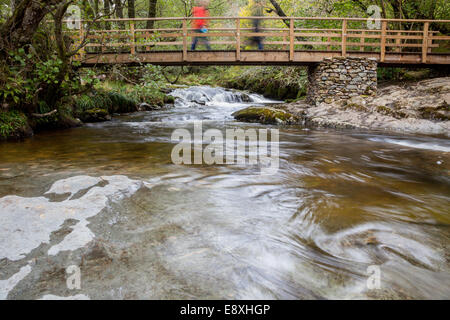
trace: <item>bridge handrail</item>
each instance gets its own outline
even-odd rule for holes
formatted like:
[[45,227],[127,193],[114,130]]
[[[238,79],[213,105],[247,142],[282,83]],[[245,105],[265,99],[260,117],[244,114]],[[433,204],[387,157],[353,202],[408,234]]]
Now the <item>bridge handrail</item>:
[[[266,16],[260,17],[250,16],[246,17],[242,16],[222,17],[168,17],[146,18],[116,18],[100,19],[95,22],[122,22],[133,21],[137,22],[152,21],[163,21],[192,20],[196,20],[200,19],[207,20],[234,20],[238,19],[245,20],[315,20],[342,21],[342,20],[353,21],[363,21],[398,22],[408,22],[423,23],[427,22],[432,23],[450,23],[450,19],[441,19],[437,20],[427,19],[407,19],[369,18],[343,17],[298,17],[288,16],[284,17],[276,16],[278,17]],[[69,20],[65,20],[62,22],[92,22],[92,20],[86,19],[73,19]]]
[[[206,17],[202,18],[188,17],[129,18],[102,19],[93,21],[85,19],[65,21],[70,23],[79,22],[80,27],[79,35],[71,35],[76,40],[101,40],[102,43],[89,43],[85,47],[101,48],[103,53],[105,48],[124,47],[129,47],[132,55],[136,54],[139,47],[145,47],[147,51],[156,46],[182,46],[183,61],[188,61],[188,38],[198,37],[235,38],[230,40],[212,41],[213,45],[234,45],[236,53],[236,61],[240,61],[242,40],[245,37],[260,37],[273,38],[282,37],[283,41],[265,41],[269,45],[281,45],[289,54],[289,60],[293,62],[297,46],[326,46],[326,51],[334,51],[336,47],[340,47],[341,56],[348,56],[347,47],[359,47],[359,52],[379,48],[379,61],[384,62],[388,48],[395,48],[391,51],[402,53],[405,48],[421,48],[422,63],[427,63],[427,59],[433,48],[441,48],[434,42],[450,41],[450,35],[437,35],[435,31],[430,30],[430,26],[434,23],[450,23],[450,20],[400,19],[383,19],[340,17],[242,17],[237,17]],[[219,28],[210,27],[207,34],[192,33],[190,21],[201,19],[221,21],[234,21],[235,27]],[[286,24],[286,28],[261,28],[260,32],[256,33],[250,28],[241,25],[242,21],[255,19],[282,21]],[[299,28],[295,26],[295,21],[322,21],[324,20],[341,22],[341,28]],[[150,21],[182,21],[181,27],[175,28],[158,28],[142,29],[136,28],[136,24]],[[94,36],[87,32],[84,23],[112,23],[113,21],[122,25],[117,29],[93,30]],[[381,29],[348,28],[352,22],[367,22],[379,22]],[[422,30],[389,30],[389,24],[393,25],[395,29],[401,29],[400,24],[405,22],[410,23],[424,24]],[[154,41],[151,35],[160,39],[170,39],[165,41]],[[79,58],[83,59],[85,51],[81,50]],[[125,29],[124,23],[129,23],[129,28]],[[121,41],[128,38],[129,42]],[[110,43],[102,42],[109,39]],[[110,34],[106,40],[105,34]],[[146,40],[140,43],[138,39]],[[315,40],[320,37],[320,41]],[[359,39],[359,43],[354,41]]]

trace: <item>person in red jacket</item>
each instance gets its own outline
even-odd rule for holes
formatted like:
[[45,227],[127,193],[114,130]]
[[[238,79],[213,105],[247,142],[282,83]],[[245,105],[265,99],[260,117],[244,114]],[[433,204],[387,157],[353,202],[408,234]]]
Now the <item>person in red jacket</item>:
[[[202,1],[198,1],[198,6],[194,7],[193,10],[193,17],[196,18],[200,18],[209,16],[209,13],[206,7],[209,1],[203,0]],[[205,19],[196,19],[194,20],[193,21],[193,29],[194,27],[196,33],[205,33],[208,31],[206,27],[207,27],[207,20]],[[193,52],[195,50],[198,43],[200,41],[204,42],[208,50],[211,50],[211,48],[208,40],[207,37],[194,37],[192,44],[191,49]]]

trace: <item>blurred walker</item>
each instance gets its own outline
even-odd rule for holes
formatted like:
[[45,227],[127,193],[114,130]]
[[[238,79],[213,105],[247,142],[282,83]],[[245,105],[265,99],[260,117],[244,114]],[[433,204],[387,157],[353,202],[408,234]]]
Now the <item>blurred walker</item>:
[[[193,8],[193,17],[200,18],[209,16],[209,13],[206,7],[208,6],[210,0],[197,0],[198,6]],[[207,19],[196,19],[192,22],[196,33],[208,33],[207,26]],[[206,46],[208,51],[212,49],[206,36],[201,37],[194,37],[191,48],[192,51],[194,51],[199,41],[203,42]]]
[[[263,17],[264,15],[264,5],[262,0],[255,0],[255,5],[252,12],[252,16],[257,17]],[[263,37],[257,36],[255,36],[250,38],[250,42],[253,44],[257,45],[259,50],[264,50]],[[254,19],[252,20],[253,28],[253,32],[256,33],[260,33],[261,31],[261,27],[262,19]]]

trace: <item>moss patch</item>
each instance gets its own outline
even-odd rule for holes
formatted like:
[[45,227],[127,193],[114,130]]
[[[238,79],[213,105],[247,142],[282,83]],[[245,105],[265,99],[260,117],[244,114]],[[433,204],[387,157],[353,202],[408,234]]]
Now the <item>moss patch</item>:
[[449,121],[450,119],[450,106],[446,104],[443,105],[436,108],[429,107],[425,107],[419,108],[419,111],[421,115],[424,119],[427,119],[437,121]]
[[376,112],[381,113],[381,114],[391,116],[397,119],[403,119],[407,117],[407,114],[401,111],[397,111],[385,106],[378,106],[375,108]]
[[233,113],[233,116],[236,120],[246,122],[253,122],[265,124],[290,124],[299,123],[300,119],[298,117],[291,114],[285,111],[277,109],[265,107],[250,107]]
[[353,103],[351,103],[346,105],[342,108],[345,110],[349,110],[350,109],[355,110],[361,112],[366,112],[369,110],[364,106],[359,104]]

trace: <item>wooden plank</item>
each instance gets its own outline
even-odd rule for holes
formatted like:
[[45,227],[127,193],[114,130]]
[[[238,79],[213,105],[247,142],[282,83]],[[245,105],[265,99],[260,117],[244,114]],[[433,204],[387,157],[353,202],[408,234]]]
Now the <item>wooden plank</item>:
[[173,42],[149,42],[137,43],[136,46],[172,46],[183,46],[183,41],[175,41]]
[[295,41],[294,44],[297,45],[336,45],[338,46],[342,44],[341,42],[337,41],[323,42],[325,41]]
[[289,60],[292,61],[294,60],[295,42],[294,31],[295,26],[294,25],[294,20],[292,19],[290,19],[290,31],[289,35],[290,39],[290,45],[289,56]]
[[[158,38],[179,38],[183,37],[183,33],[181,32],[179,33],[162,33],[157,35]],[[147,36],[144,34],[140,35],[138,34],[137,33],[136,38],[144,38]]]
[[[366,34],[365,37],[367,39],[381,39],[381,35],[370,35]],[[347,38],[360,38],[361,36],[361,34],[351,34],[347,33]]]
[[[124,34],[122,35],[116,34],[112,35],[107,35],[108,39],[129,39],[130,37],[131,36]],[[105,39],[105,34],[95,35],[96,34],[91,34],[86,37],[89,39],[94,39],[92,40],[99,39]]]
[[363,31],[362,30],[361,39],[360,37],[360,41],[361,47],[360,45],[360,50],[362,53],[365,49],[364,45],[365,43],[365,33],[367,32]]
[[136,42],[135,33],[135,26],[134,22],[130,22],[130,36],[131,44],[130,42],[131,54],[134,55],[135,55],[136,51],[135,42]]
[[[86,54],[85,66],[89,66],[97,64],[132,63],[136,63],[136,57],[143,63],[150,63],[164,65],[209,65],[213,64],[224,65],[265,65],[270,64],[277,65],[307,65],[311,63],[319,62],[326,58],[339,57],[342,52],[310,51],[296,51],[295,54],[294,62],[290,61],[289,52],[273,51],[254,51],[250,52],[246,51],[241,51],[241,61],[235,61],[235,50],[229,50],[227,51],[216,51],[212,52],[204,51],[191,52],[192,56],[188,62],[183,62],[182,51],[164,51],[160,52],[138,53],[134,59],[129,53],[91,54]],[[421,63],[421,53],[401,53],[387,52],[386,55],[385,65],[396,64],[412,65]],[[445,55],[439,54],[432,54],[428,56],[428,64],[445,65],[450,65],[450,54]],[[379,52],[358,52],[349,52],[350,56],[365,58],[379,58]]]
[[283,50],[287,50],[286,46],[291,44],[290,43],[289,41],[265,41],[264,43],[267,45],[279,45],[285,47]]
[[400,46],[402,42],[401,34],[399,31],[397,34],[399,37],[396,38],[396,46],[397,44],[396,52],[401,52],[401,48]]
[[297,37],[341,37],[341,34],[339,33],[294,33],[294,36]]
[[344,58],[346,56],[347,46],[346,41],[347,43],[347,21],[348,20],[344,19],[342,21],[342,33],[341,38],[342,36],[341,45],[341,53]]
[[[386,47],[399,47],[397,46],[403,47],[418,48],[422,48],[422,44],[416,44],[404,43],[399,45],[395,43],[388,43],[387,42]],[[439,47],[439,45],[435,44],[433,44],[432,47]]]
[[398,35],[386,35],[386,39],[394,39],[411,40],[422,40],[423,36],[411,36],[399,35],[400,33],[396,34]]
[[424,25],[423,31],[422,50],[422,63],[427,63],[428,46],[429,44],[428,42],[429,22],[425,22]]
[[183,53],[182,58],[183,56],[183,61],[188,61],[188,50],[187,45],[188,47],[187,39],[188,41],[187,36],[188,33],[187,28],[187,21],[185,18],[183,21]]
[[450,36],[433,36],[429,37],[430,39],[435,40],[450,40]]
[[241,21],[240,19],[236,19],[236,61],[240,61],[241,56],[241,40],[240,27]]
[[386,47],[386,36],[387,22],[383,20],[382,25],[381,35],[381,39],[380,46],[381,44],[380,57],[380,62],[384,62],[385,61]]
[[209,33],[188,33],[187,37],[231,37],[235,38],[236,37],[236,33],[211,33],[207,32]]
[[284,36],[288,34],[287,32],[285,33],[281,32],[277,33],[267,33],[257,32],[259,33],[251,32],[242,32],[241,35],[243,37],[256,37],[254,36],[263,37],[280,37]]

